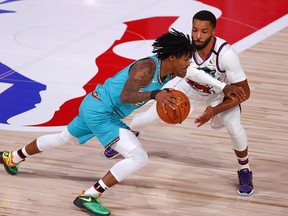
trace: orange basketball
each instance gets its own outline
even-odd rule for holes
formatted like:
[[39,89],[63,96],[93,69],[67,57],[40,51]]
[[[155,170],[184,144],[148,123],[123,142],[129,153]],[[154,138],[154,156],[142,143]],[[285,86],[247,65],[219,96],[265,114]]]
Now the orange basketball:
[[160,118],[165,122],[171,124],[176,124],[180,123],[180,124],[188,117],[190,110],[190,102],[188,98],[183,92],[176,90],[170,90],[169,93],[180,97],[180,99],[176,99],[177,103],[174,106],[175,109],[174,110],[168,106],[166,104],[165,106],[167,113],[165,113],[161,103],[157,102],[156,106],[157,112]]

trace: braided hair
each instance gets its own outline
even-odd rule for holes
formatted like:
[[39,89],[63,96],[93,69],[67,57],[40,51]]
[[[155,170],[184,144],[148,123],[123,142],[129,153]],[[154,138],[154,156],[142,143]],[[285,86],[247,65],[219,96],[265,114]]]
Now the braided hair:
[[154,43],[152,44],[153,48],[153,53],[156,53],[156,57],[161,60],[165,60],[166,59],[171,55],[177,56],[175,57],[177,58],[181,57],[184,55],[189,55],[190,59],[192,56],[192,47],[193,49],[189,35],[185,35],[184,33],[177,31],[176,30],[172,28],[172,30],[165,34],[164,34],[156,39]]

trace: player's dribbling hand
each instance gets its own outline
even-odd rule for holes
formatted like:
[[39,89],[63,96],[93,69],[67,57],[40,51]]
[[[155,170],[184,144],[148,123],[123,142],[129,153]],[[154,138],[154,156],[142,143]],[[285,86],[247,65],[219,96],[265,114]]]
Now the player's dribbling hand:
[[172,109],[175,110],[174,105],[176,105],[177,101],[176,99],[180,99],[180,97],[169,93],[170,90],[173,90],[171,89],[164,89],[162,90],[158,93],[157,94],[155,100],[156,98],[156,101],[161,103],[165,113],[167,113],[166,108],[166,106],[168,106]]

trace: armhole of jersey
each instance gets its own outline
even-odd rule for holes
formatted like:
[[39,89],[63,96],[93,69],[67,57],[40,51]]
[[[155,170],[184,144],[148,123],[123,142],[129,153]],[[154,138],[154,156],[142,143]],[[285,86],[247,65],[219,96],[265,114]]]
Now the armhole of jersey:
[[216,65],[219,72],[224,73],[226,72],[222,70],[221,71],[219,64],[219,55],[224,46],[228,44],[228,42],[224,42],[219,48],[216,56]]

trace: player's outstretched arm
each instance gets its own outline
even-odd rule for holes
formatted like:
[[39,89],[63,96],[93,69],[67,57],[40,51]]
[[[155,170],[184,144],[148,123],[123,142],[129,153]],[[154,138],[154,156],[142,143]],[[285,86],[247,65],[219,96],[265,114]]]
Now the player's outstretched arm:
[[185,78],[187,78],[199,83],[208,85],[213,86],[219,89],[224,92],[225,96],[233,100],[235,99],[235,97],[239,99],[240,101],[244,101],[246,98],[245,92],[242,87],[234,85],[227,85],[227,84],[216,79],[205,73],[205,71],[190,67],[187,70],[187,72]]

